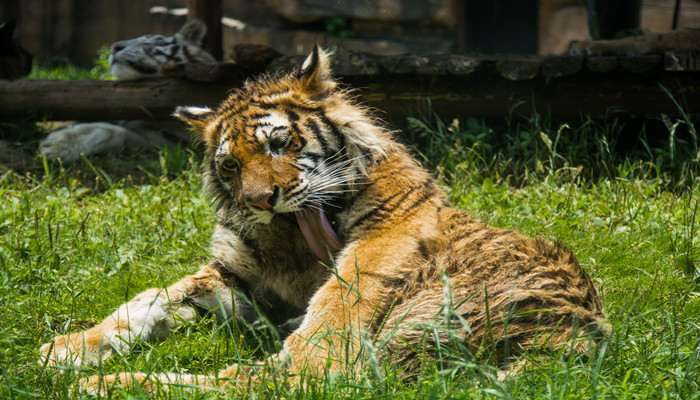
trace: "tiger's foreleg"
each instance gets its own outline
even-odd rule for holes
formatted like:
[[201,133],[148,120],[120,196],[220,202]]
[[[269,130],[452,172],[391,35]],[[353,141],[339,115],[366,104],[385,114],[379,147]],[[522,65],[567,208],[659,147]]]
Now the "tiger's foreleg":
[[41,346],[42,363],[54,364],[93,365],[112,356],[116,353],[128,354],[135,341],[140,340],[153,341],[162,339],[169,335],[171,331],[185,322],[192,321],[198,317],[197,307],[213,311],[220,316],[232,316],[232,303],[231,288],[227,287],[215,265],[204,265],[198,273],[184,278],[167,288],[153,288],[140,293],[130,301],[122,305],[99,324],[85,331],[59,336],[52,341]]
[[[375,318],[380,318],[391,305],[391,279],[383,280],[381,274],[389,277],[406,264],[405,257],[411,257],[417,242],[411,238],[404,240],[396,252],[386,252],[396,237],[392,236],[385,239],[377,239],[355,244],[345,259],[338,259],[337,274],[329,279],[316,293],[311,300],[300,326],[285,339],[282,351],[269,357],[257,365],[231,365],[211,376],[180,374],[156,374],[147,376],[142,374],[121,374],[90,378],[82,383],[83,387],[91,392],[101,391],[116,383],[129,385],[136,381],[148,388],[155,382],[163,384],[191,385],[203,388],[243,387],[260,384],[268,376],[283,377],[285,384],[297,385],[303,375],[316,376],[331,374],[344,368],[351,373],[363,364],[358,359],[364,356],[363,340],[370,331]],[[381,272],[377,271],[376,265],[382,265]],[[285,371],[279,376],[275,371]]]
[[343,370],[352,374],[363,364],[362,360],[371,354],[372,331],[390,309],[395,293],[395,277],[403,275],[416,248],[416,238],[398,233],[386,237],[360,241],[353,243],[343,257],[337,260],[337,274],[331,277],[315,294],[312,298],[301,326],[284,341],[282,352],[272,358],[275,365],[284,365],[292,378],[301,374],[320,376]]

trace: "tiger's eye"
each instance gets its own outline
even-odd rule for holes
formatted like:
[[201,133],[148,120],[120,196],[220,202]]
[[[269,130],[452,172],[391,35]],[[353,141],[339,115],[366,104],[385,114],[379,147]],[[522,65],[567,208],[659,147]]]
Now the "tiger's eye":
[[291,141],[291,135],[285,132],[277,135],[271,138],[270,137],[269,145],[271,152],[278,152],[282,150],[288,146]]
[[238,163],[234,160],[230,158],[226,158],[220,163],[220,167],[224,170],[230,172],[235,172],[238,167]]

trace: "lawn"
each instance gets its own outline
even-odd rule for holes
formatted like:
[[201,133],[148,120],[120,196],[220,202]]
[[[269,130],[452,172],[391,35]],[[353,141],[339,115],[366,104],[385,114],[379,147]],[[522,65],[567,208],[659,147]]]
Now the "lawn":
[[[112,390],[107,396],[115,398],[242,398],[464,398],[551,399],[700,398],[698,359],[700,351],[700,260],[698,208],[700,197],[698,141],[689,119],[656,118],[667,130],[660,143],[654,143],[642,127],[623,155],[619,150],[622,121],[612,117],[552,123],[536,117],[509,120],[495,127],[475,119],[444,121],[427,116],[410,118],[401,139],[415,145],[417,155],[435,172],[455,205],[492,224],[559,241],[572,248],[599,288],[613,332],[587,360],[557,358],[505,380],[497,380],[495,367],[464,357],[461,361],[442,368],[427,361],[419,375],[403,379],[391,366],[367,367],[352,381],[341,375],[326,377],[307,389],[283,387],[268,379],[267,384],[226,393],[207,393],[191,387],[151,393],[137,387]],[[274,336],[261,327],[219,326],[208,321],[183,326],[171,338],[159,343],[139,343],[128,357],[118,357],[94,368],[52,368],[39,364],[38,347],[56,335],[89,327],[145,288],[166,286],[209,260],[208,247],[215,220],[209,202],[201,190],[201,152],[196,149],[173,149],[127,156],[102,157],[67,166],[45,162],[41,170],[24,173],[0,170],[0,353],[0,399],[80,399],[77,382],[88,375],[126,371],[212,372],[229,364],[259,358],[278,347]]]

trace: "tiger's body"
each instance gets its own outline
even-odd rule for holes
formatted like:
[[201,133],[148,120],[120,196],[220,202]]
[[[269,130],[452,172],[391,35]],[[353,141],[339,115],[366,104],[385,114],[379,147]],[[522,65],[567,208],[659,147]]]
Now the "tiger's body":
[[[249,320],[260,317],[251,303],[277,325],[296,317],[301,323],[284,341],[281,353],[271,356],[268,365],[286,366],[293,375],[331,373],[350,366],[340,360],[354,359],[363,351],[362,337],[382,339],[387,345],[378,350],[382,359],[410,367],[438,341],[445,345],[456,339],[468,349],[489,348],[505,365],[521,352],[564,348],[584,353],[605,329],[601,300],[594,285],[570,251],[555,244],[486,225],[451,207],[433,179],[386,130],[378,125],[330,76],[328,55],[316,48],[299,71],[287,76],[263,77],[236,91],[217,108],[180,107],[175,114],[191,124],[209,156],[206,185],[218,209],[218,221],[213,238],[213,261],[166,289],[150,289],[125,304],[98,325],[87,330],[55,338],[40,349],[50,363],[90,364],[111,356],[116,349],[125,354],[136,337],[153,340],[166,336],[177,324],[197,318],[198,307]],[[214,385],[255,382],[256,370],[234,365],[212,376],[171,375],[120,375],[89,379],[84,385],[93,390],[105,382],[153,379]],[[426,335],[425,326],[439,323],[439,335]]]
[[[83,156],[115,153],[132,149],[146,148],[153,144],[161,146],[172,146],[187,135],[180,135],[177,130],[163,124],[137,123],[130,121],[118,122],[86,122],[70,125],[51,132],[41,144],[39,150],[41,154],[51,160],[59,158],[65,162],[77,161]],[[174,36],[147,35],[132,39],[113,43],[110,47],[111,53],[109,58],[110,70],[114,77],[121,80],[129,80],[162,77],[162,68],[169,64],[209,62],[215,62],[215,58],[200,46],[206,31],[206,27],[203,22],[197,19],[189,20]]]

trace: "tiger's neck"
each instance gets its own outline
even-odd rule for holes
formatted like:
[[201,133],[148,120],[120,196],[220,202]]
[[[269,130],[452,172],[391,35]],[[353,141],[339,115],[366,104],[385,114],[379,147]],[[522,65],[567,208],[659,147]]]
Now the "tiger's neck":
[[336,218],[339,226],[339,233],[345,238],[347,243],[357,239],[365,234],[367,230],[375,229],[395,218],[400,218],[402,214],[410,213],[413,208],[427,201],[431,201],[438,206],[449,206],[444,193],[439,189],[430,175],[405,151],[394,151],[369,168],[366,180],[345,207],[343,211],[338,213]]

